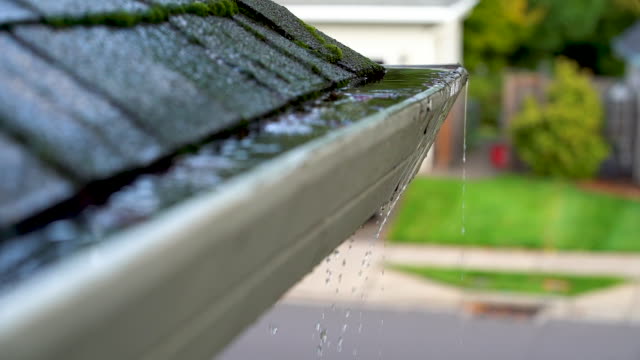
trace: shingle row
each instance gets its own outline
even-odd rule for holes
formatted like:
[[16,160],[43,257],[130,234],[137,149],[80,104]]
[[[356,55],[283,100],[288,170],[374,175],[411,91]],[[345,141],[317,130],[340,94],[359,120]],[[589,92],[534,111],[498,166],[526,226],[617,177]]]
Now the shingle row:
[[[0,227],[11,225],[68,198],[88,183],[110,178],[123,172],[144,167],[189,145],[200,142],[212,135],[273,112],[296,100],[325,90],[335,84],[378,69],[367,59],[343,47],[345,56],[339,61],[328,61],[321,51],[331,39],[315,44],[312,39],[297,33],[299,29],[267,13],[259,15],[245,5],[244,14],[228,17],[179,15],[162,24],[139,24],[130,27],[76,26],[58,28],[38,23],[37,18],[56,16],[81,16],[88,13],[123,11],[134,12],[147,10],[146,3],[130,0],[109,0],[97,1],[73,0],[0,0],[0,21],[13,22],[8,30],[0,31],[0,84],[0,146],[7,151],[0,158],[2,169],[17,174],[0,187]],[[192,0],[152,0],[161,5],[184,3]],[[266,0],[251,3],[255,10],[267,11],[269,6],[257,6],[253,3],[271,3]],[[311,46],[295,44],[297,38],[307,41]]]

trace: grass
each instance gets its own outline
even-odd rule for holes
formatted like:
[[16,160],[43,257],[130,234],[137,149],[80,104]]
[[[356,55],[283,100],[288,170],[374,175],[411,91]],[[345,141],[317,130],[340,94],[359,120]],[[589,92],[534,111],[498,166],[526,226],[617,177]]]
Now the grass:
[[514,176],[506,176],[492,179],[468,181],[466,187],[464,220],[465,234],[462,234],[462,207],[463,201],[461,180],[442,179],[416,179],[407,191],[389,235],[390,241],[398,243],[438,244],[445,245],[583,251],[640,252],[640,202],[584,191],[569,183],[558,181],[532,179]]
[[461,288],[482,291],[489,291],[543,295],[575,296],[617,285],[625,281],[620,278],[595,276],[579,276],[544,273],[527,273],[469,270],[456,268],[442,268],[399,266],[392,266],[393,269],[422,277],[436,282]]

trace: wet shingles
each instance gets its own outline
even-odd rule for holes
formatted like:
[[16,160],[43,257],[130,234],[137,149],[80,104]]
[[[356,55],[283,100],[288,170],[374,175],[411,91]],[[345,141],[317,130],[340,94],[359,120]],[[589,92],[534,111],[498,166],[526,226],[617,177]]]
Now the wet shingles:
[[13,0],[0,0],[0,25],[12,22],[21,21],[33,20],[37,19],[37,15],[31,11],[17,3],[13,2]]
[[7,35],[0,34],[0,48],[4,49],[4,56],[1,65],[4,71],[11,72],[29,86],[31,90],[57,107],[68,113],[76,119],[100,132],[104,138],[126,161],[122,164],[130,168],[147,165],[167,152],[158,143],[155,139],[135,126],[126,115],[102,98],[81,86],[67,74],[36,56]]
[[335,58],[336,54],[326,45],[333,45],[338,47],[342,54],[341,60],[337,62],[345,68],[359,75],[379,75],[384,72],[384,68],[333,39],[318,30],[312,31],[299,19],[284,7],[268,0],[237,0],[245,9],[248,12],[265,19],[281,32],[298,42],[299,44],[303,44],[327,59]]
[[210,52],[224,60],[237,66],[245,71],[249,72],[257,79],[270,87],[286,96],[289,100],[318,90],[326,87],[330,84],[321,77],[313,73],[310,68],[285,55],[257,38],[231,19],[216,17],[203,18],[188,15],[172,18],[172,22],[182,30],[194,37],[208,48]]
[[247,119],[258,117],[286,104],[286,99],[275,91],[261,85],[241,73],[213,55],[203,47],[190,42],[186,37],[176,33],[176,29],[168,24],[156,26],[143,26],[136,29],[141,39],[146,40],[139,43],[145,47],[147,52],[154,55],[154,58],[192,81],[208,95],[230,110],[239,114],[242,118]]
[[[71,72],[107,94],[124,108],[137,116],[147,130],[151,131],[163,141],[174,148],[197,141],[214,132],[224,129],[241,118],[240,114],[228,110],[221,104],[210,97],[195,84],[179,72],[172,70],[165,59],[158,58],[156,51],[145,45],[149,41],[141,29],[115,29],[99,26],[87,28],[78,27],[62,30],[52,30],[43,26],[22,26],[15,29],[16,35],[50,56]],[[176,38],[167,38],[166,42],[178,42],[182,41],[176,33]]]
[[261,16],[268,20],[277,28],[285,33],[292,38],[303,43],[325,55],[331,55],[324,47],[321,41],[311,34],[301,21],[286,8],[271,1],[267,0],[238,0],[238,3],[246,8],[255,15]]
[[356,75],[340,67],[320,58],[307,50],[302,48],[276,32],[243,15],[240,14],[233,17],[237,22],[247,27],[264,38],[266,42],[276,47],[285,53],[310,67],[317,69],[318,72],[327,78],[336,83],[354,78]]
[[72,195],[73,189],[72,183],[66,180],[29,153],[27,150],[11,139],[0,133],[0,184],[0,227],[7,226],[16,221],[39,212]]
[[42,97],[31,85],[24,81],[23,76],[6,70],[0,61],[0,127],[4,130],[14,134],[24,141],[32,152],[55,163],[80,180],[87,180],[106,177],[125,167],[126,162],[124,158],[117,153],[96,133],[89,127],[77,121],[46,98]]
[[34,8],[40,11],[41,14],[46,17],[71,16],[81,16],[90,14],[103,13],[126,12],[139,12],[148,9],[146,5],[140,2],[133,0],[21,0],[30,5]]
[[197,2],[203,2],[203,0],[150,0],[151,3],[159,5],[183,5],[192,3]]

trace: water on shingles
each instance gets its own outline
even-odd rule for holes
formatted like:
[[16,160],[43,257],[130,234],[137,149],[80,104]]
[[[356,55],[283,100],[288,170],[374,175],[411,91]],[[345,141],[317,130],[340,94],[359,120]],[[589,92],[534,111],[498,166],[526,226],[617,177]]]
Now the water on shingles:
[[[20,237],[5,239],[0,242],[0,255],[11,251],[11,257],[0,256],[0,291],[71,254],[104,241],[113,233],[152,217],[160,211],[198,194],[217,190],[226,181],[307,142],[321,137],[331,131],[347,126],[383,109],[395,105],[416,95],[433,86],[442,86],[449,78],[457,76],[455,72],[423,69],[390,69],[385,79],[380,82],[355,88],[345,88],[330,96],[253,125],[246,134],[212,142],[202,146],[192,153],[176,156],[170,169],[160,174],[147,174],[112,195],[104,205],[86,209],[75,218],[64,221],[65,234],[51,230],[53,224],[39,231]],[[28,246],[21,246],[25,238],[29,239]],[[410,171],[412,176],[415,171],[415,164]]]
[[0,24],[6,23],[14,21],[19,21],[32,20],[37,19],[37,15],[33,11],[29,10],[23,6],[13,2],[13,0],[0,0]]
[[97,1],[75,0],[22,0],[21,2],[26,4],[36,9],[44,15],[49,17],[60,16],[83,16],[91,14],[118,12],[140,12],[148,9],[148,6],[141,2],[133,0],[107,0]]

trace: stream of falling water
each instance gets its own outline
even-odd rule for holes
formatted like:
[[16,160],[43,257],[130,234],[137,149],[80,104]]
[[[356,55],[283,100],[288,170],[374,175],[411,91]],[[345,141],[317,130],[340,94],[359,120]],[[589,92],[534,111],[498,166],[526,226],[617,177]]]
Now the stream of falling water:
[[[382,207],[380,213],[382,220],[378,224],[378,228],[375,236],[370,243],[370,249],[376,243],[382,242],[381,271],[380,282],[383,284],[382,279],[384,275],[385,257],[384,253],[385,247],[384,239],[381,238],[382,233],[398,203],[411,181],[418,171],[429,151],[433,138],[430,136],[423,136],[419,142],[413,156],[409,160],[401,176],[397,189],[387,207]],[[422,116],[428,122],[432,120],[432,115],[431,113],[433,105],[430,98],[425,109],[421,109]],[[373,251],[369,250],[365,255],[365,261],[362,263],[369,268]],[[379,340],[382,340],[384,324],[384,319],[380,319],[378,332]],[[378,341],[378,358],[383,360],[383,354],[381,345],[383,341]],[[362,311],[360,311],[360,323],[358,327],[358,332],[362,334]],[[362,304],[366,299],[366,288],[363,287],[361,298]],[[358,359],[358,347],[354,347],[353,354],[354,359]],[[467,96],[465,92],[465,135],[466,133],[466,106]],[[445,85],[446,94],[451,91],[450,85]],[[443,121],[447,114],[441,114],[439,121]],[[466,134],[465,136],[465,163],[466,161]],[[384,291],[384,285],[381,284],[380,291]]]
[[[363,330],[363,313],[362,308],[367,298],[367,284],[372,267],[372,263],[375,245],[380,243],[382,233],[387,223],[401,196],[406,190],[408,185],[418,169],[427,153],[428,149],[429,139],[422,138],[419,142],[412,156],[408,161],[399,179],[398,187],[387,206],[383,206],[378,214],[383,219],[377,222],[377,230],[375,236],[369,240],[368,246],[358,272],[358,277],[361,281],[360,296],[358,304],[361,309],[358,318],[359,322],[357,326],[353,327],[359,339],[351,339],[355,345],[351,353],[354,359],[358,359],[358,353]],[[349,327],[348,322],[351,316],[351,309],[347,308],[344,312],[344,323],[336,343],[336,352],[342,352],[343,350],[346,332]],[[326,335],[326,331],[319,322],[316,331],[320,332],[319,344],[317,348],[317,354],[320,359],[324,356],[325,347],[330,345]],[[430,115],[432,105],[430,100],[427,109],[423,111],[425,117]],[[384,322],[381,318],[380,322],[379,335],[382,336],[382,330]],[[355,294],[358,288],[353,286],[350,293]],[[384,258],[383,257],[381,274],[384,275]],[[378,352],[378,357],[382,359],[382,349],[380,348]],[[352,237],[349,246],[349,252],[351,249],[354,241]]]
[[[436,133],[426,133],[421,137],[412,155],[408,158],[400,175],[397,187],[389,202],[381,208],[378,214],[381,219],[376,223],[377,229],[375,235],[370,239],[358,272],[358,280],[360,284],[359,299],[355,301],[360,309],[357,326],[349,326],[350,319],[357,320],[352,315],[351,308],[345,308],[343,314],[344,324],[331,339],[326,322],[327,314],[334,316],[336,312],[336,306],[334,302],[329,309],[323,309],[320,320],[316,324],[312,338],[318,341],[315,351],[318,358],[324,358],[334,339],[336,353],[343,352],[347,336],[347,330],[351,327],[353,336],[348,339],[353,346],[352,355],[354,359],[359,359],[359,349],[362,340],[363,326],[363,307],[367,297],[369,276],[371,272],[375,245],[381,243],[381,236],[397,204],[411,181],[418,171],[429,150],[429,144],[433,142]],[[340,266],[339,261],[340,254],[337,249],[325,259],[325,285],[330,286],[334,272],[332,266]],[[441,123],[448,114],[439,114],[440,118],[434,119],[436,115],[432,113],[433,104],[431,98],[425,103],[421,104],[421,118],[426,120],[426,123],[436,120]],[[452,95],[458,93],[457,84],[444,83],[444,93]],[[382,284],[379,289],[384,292],[384,286],[381,279],[384,275],[384,242],[382,242],[381,266],[382,267],[379,280]],[[465,121],[464,162],[466,162],[466,106],[467,96],[465,91]],[[336,288],[336,294],[340,293],[342,278],[342,271],[338,276]],[[382,341],[384,320],[380,318],[378,335]],[[378,358],[382,360],[383,354],[380,341],[378,341]],[[454,100],[452,96],[446,100],[445,108],[449,108]],[[349,247],[347,251],[351,251],[354,241],[353,236],[349,241]],[[355,295],[358,289],[355,285],[351,289],[351,294]],[[342,267],[346,265],[346,253],[343,258]]]
[[[462,154],[462,187],[461,210],[461,233],[463,246],[460,247],[460,256],[459,260],[460,276],[461,283],[464,281],[465,274],[465,270],[464,266],[465,262],[465,249],[464,245],[466,237],[466,207],[467,175],[467,132],[468,100],[469,78],[465,87],[464,97],[463,120],[463,137],[462,141],[463,145]],[[459,340],[462,350],[462,345],[464,345],[464,341],[466,321],[465,307],[466,292],[463,287],[460,305],[460,336]]]

